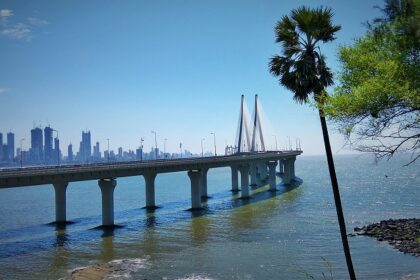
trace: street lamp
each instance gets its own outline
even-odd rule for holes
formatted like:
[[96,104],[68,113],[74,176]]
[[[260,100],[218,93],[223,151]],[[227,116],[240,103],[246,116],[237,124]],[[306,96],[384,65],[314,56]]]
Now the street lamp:
[[202,138],[201,141],[201,155],[203,158],[203,142],[205,139],[206,138]]
[[166,143],[167,139],[165,137],[164,142],[164,158],[166,158]]
[[276,151],[278,150],[277,142],[277,138],[276,135],[273,135],[275,139],[275,143]]
[[151,133],[153,133],[155,137],[155,158],[157,161],[158,157],[157,144],[157,136],[156,131],[151,131]]
[[24,138],[23,137],[20,141],[20,165],[22,169],[23,163],[22,159],[23,157],[22,142],[26,139]]
[[144,139],[142,137],[140,140],[141,143],[140,148],[140,159],[142,162],[143,150],[143,143]]
[[107,149],[108,153],[107,158],[108,164],[110,160],[110,156],[109,143],[109,138],[107,138]]
[[292,150],[292,148],[290,136],[288,136],[289,148],[289,150]]
[[216,134],[213,132],[210,133],[213,135],[214,145],[214,155],[217,156],[216,147]]

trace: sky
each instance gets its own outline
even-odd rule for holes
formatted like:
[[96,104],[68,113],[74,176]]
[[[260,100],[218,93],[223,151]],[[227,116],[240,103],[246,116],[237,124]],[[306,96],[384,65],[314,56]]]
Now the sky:
[[[383,1],[315,1],[243,0],[231,1],[215,0],[97,1],[70,0],[56,1],[33,0],[29,1],[1,0],[0,5],[0,133],[14,132],[16,144],[24,137],[23,148],[28,150],[30,143],[30,129],[49,125],[58,131],[63,153],[67,154],[67,145],[72,142],[74,150],[78,150],[82,130],[91,130],[92,143],[101,142],[101,151],[106,149],[106,139],[110,138],[110,149],[116,150],[121,146],[125,150],[138,148],[143,137],[145,150],[150,150],[154,143],[154,135],[151,131],[156,131],[158,146],[162,151],[165,138],[167,151],[177,152],[181,141],[184,148],[197,153],[201,153],[201,139],[205,138],[204,149],[212,152],[214,143],[211,133],[215,133],[218,154],[223,154],[225,145],[234,145],[238,121],[241,95],[244,94],[251,112],[255,93],[259,95],[260,101],[272,129],[271,135],[266,135],[268,148],[274,147],[275,133],[280,148],[286,145],[290,136],[292,144],[299,137],[304,154],[311,155],[324,154],[323,140],[317,112],[312,106],[294,103],[291,92],[280,86],[276,78],[268,72],[269,57],[280,53],[282,47],[274,42],[274,26],[280,18],[301,5],[331,7],[334,13],[333,23],[342,25],[336,41],[323,47],[322,51],[327,57],[327,62],[335,73],[340,70],[336,54],[339,46],[351,43],[366,31],[365,22],[382,14],[373,6],[383,6]],[[335,154],[353,153],[347,148],[343,148],[344,138],[330,125],[332,148]]]

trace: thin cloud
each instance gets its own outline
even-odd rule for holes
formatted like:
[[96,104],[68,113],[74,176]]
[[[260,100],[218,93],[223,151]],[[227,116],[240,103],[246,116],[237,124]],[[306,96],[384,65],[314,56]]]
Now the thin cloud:
[[0,88],[0,96],[5,94],[9,92],[9,89],[4,88]]
[[49,23],[48,21],[41,19],[33,17],[30,17],[27,19],[30,25],[33,26],[41,26],[48,25]]
[[16,39],[22,39],[28,41],[32,39],[31,33],[31,29],[26,25],[22,23],[17,23],[17,24],[7,27],[2,30],[1,29],[1,34],[7,37],[10,37]]
[[11,39],[27,41],[27,42],[31,41],[34,36],[34,32],[37,29],[49,24],[49,22],[45,20],[39,18],[31,17],[26,18],[26,20],[22,21],[15,21],[11,18],[14,16],[14,11],[9,9],[0,9],[0,36],[9,38]]
[[13,16],[13,11],[8,9],[0,9],[0,18],[4,19],[8,19],[6,18]]

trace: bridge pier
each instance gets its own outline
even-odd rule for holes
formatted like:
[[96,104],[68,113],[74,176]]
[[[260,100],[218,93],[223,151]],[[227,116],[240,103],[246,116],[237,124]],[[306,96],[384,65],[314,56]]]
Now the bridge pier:
[[200,170],[191,170],[187,172],[191,182],[191,208],[192,210],[197,209],[201,209],[201,201],[200,188],[200,184],[201,176],[202,174]]
[[207,168],[202,168],[201,171],[200,188],[201,198],[210,198],[208,197],[207,182],[207,174],[209,169]]
[[154,209],[156,208],[155,201],[155,179],[157,174],[156,173],[150,172],[151,173],[146,173],[144,174],[145,184],[146,205],[145,207],[148,209]]
[[296,158],[289,158],[285,160],[284,161],[284,168],[283,183],[286,184],[291,184],[291,183],[295,178],[295,172],[294,163]]
[[269,163],[268,161],[269,173],[269,190],[271,191],[275,191],[276,189],[276,171],[277,161],[270,161]]
[[53,185],[55,192],[55,222],[58,223],[65,223],[66,221],[66,191],[68,184],[68,182],[54,182]]
[[[239,168],[241,175],[241,197],[243,198],[247,198],[250,196],[249,191],[249,178],[250,166],[246,164],[245,165],[241,165]],[[255,171],[255,167],[254,165],[254,169]]]
[[255,163],[251,163],[250,168],[251,184],[253,186],[257,186],[257,165]]
[[114,201],[113,196],[115,187],[117,183],[116,180],[112,179],[100,179],[99,181],[98,179],[98,184],[101,190],[102,196],[102,226],[113,226],[114,224]]
[[232,165],[231,168],[232,185],[232,191],[235,192],[239,191],[238,182],[238,167],[234,165]]
[[294,157],[290,159],[290,163],[291,165],[290,169],[291,173],[291,180],[295,180],[295,165],[296,157]]

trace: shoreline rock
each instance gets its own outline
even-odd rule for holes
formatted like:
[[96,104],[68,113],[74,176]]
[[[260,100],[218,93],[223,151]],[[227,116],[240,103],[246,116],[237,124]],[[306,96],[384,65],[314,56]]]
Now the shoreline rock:
[[420,257],[420,219],[414,218],[409,219],[392,219],[380,221],[379,223],[370,224],[361,228],[357,227],[354,228],[354,232],[358,235],[364,235],[374,237],[379,241],[386,241],[393,247],[401,252],[413,255],[413,256]]

